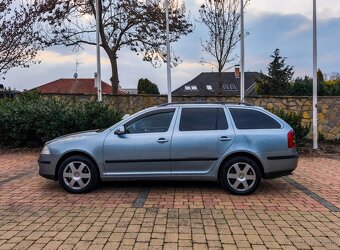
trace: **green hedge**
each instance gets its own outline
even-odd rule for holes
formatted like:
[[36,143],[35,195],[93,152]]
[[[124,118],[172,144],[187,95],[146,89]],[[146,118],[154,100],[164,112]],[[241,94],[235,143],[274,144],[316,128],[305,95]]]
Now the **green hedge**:
[[[41,146],[47,141],[56,137],[67,134],[80,131],[109,127],[121,119],[121,115],[117,112],[111,109],[106,105],[96,102],[82,102],[76,105],[71,105],[66,102],[48,98],[44,98],[36,92],[23,93],[17,99],[6,99],[0,100],[0,146],[5,147],[36,147]],[[301,114],[288,112],[281,109],[272,109],[270,111],[277,115],[291,125],[295,132],[297,144],[301,146],[310,130],[310,126],[303,126],[301,122],[302,118]]]
[[59,101],[55,99],[48,98],[44,98],[36,92],[23,93],[17,98],[13,100],[9,99],[0,100],[0,146],[7,147],[36,147],[41,146],[47,141],[59,136],[75,132],[100,128],[106,128],[121,120],[121,115],[115,111],[111,109],[106,105],[96,102],[83,102],[76,105],[71,105],[63,101]]
[[276,109],[271,109],[270,111],[285,121],[294,129],[297,146],[302,146],[305,142],[307,136],[310,130],[310,126],[311,125],[307,126],[302,125],[302,113],[288,112],[282,109]]

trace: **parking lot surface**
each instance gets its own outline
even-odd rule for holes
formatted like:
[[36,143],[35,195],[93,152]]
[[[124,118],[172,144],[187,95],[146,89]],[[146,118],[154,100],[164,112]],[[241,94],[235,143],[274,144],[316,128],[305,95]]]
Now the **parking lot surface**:
[[88,194],[76,195],[65,192],[58,183],[40,177],[37,172],[37,153],[0,153],[0,249],[169,249],[272,249],[340,249],[340,160],[336,158],[308,157],[301,157],[296,171],[287,177],[262,181],[260,188],[254,194],[247,196],[237,196],[227,193],[216,183],[180,182],[131,182],[103,183],[94,191]]

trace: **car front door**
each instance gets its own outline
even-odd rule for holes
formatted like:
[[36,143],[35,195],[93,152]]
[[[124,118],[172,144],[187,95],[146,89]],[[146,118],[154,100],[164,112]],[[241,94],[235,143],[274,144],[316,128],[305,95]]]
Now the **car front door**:
[[126,122],[124,125],[125,133],[119,134],[113,130],[106,138],[104,144],[104,157],[105,175],[110,176],[139,176],[170,175],[170,150],[171,140],[175,119],[176,108],[169,108],[152,111],[142,114],[135,118]]
[[172,175],[198,175],[208,173],[214,166],[218,160],[228,149],[231,145],[234,139],[234,130],[228,125],[225,110],[223,107],[197,107],[189,108],[183,107],[180,112],[178,121],[176,123],[172,140],[171,151],[171,171]]

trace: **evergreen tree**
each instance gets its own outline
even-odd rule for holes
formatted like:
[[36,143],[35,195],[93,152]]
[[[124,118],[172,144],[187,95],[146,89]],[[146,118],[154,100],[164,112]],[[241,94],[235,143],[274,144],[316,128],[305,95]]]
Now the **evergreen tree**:
[[318,83],[324,83],[324,76],[323,72],[319,69],[318,68],[317,75]]
[[288,95],[290,87],[289,81],[293,78],[294,72],[293,67],[286,64],[286,58],[280,56],[280,50],[276,49],[271,57],[273,58],[268,67],[268,76],[262,74],[260,78],[257,80],[257,84],[256,89],[258,94],[267,95]]
[[[312,96],[313,92],[313,79],[307,76],[303,77],[305,78],[296,78],[294,82],[291,84],[290,89],[290,95],[295,96]],[[317,87],[318,95],[321,96],[339,96],[340,94],[340,82],[331,84],[327,84],[327,81],[324,80],[324,77],[322,72],[319,68],[318,73],[318,83]]]
[[138,82],[138,94],[152,94],[159,95],[160,93],[158,89],[158,86],[146,78],[145,79],[141,78]]
[[303,77],[305,78],[299,78],[301,77],[296,78],[294,82],[291,87],[290,91],[290,95],[293,96],[312,96],[313,88],[313,79],[307,76]]

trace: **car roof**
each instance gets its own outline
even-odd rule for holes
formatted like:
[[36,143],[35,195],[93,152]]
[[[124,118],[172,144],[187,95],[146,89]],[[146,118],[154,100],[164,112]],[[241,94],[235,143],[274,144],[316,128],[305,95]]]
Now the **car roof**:
[[251,104],[243,102],[193,102],[187,103],[189,102],[183,103],[178,102],[176,103],[166,103],[158,105],[157,107],[161,107],[186,106],[201,106],[199,107],[206,106],[218,106],[222,105],[225,106],[250,107],[258,107]]

